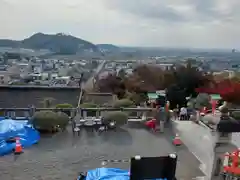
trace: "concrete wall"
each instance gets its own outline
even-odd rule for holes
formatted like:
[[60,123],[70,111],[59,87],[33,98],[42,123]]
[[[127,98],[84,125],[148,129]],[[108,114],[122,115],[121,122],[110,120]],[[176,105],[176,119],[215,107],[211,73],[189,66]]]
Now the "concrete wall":
[[30,105],[34,105],[37,107],[43,107],[43,104],[40,102],[45,98],[53,98],[54,100],[53,104],[64,103],[69,103],[75,106],[77,106],[79,96],[80,92],[80,88],[78,87],[47,87],[31,86],[27,87],[21,86],[0,86],[0,108],[4,108],[2,107],[8,108],[15,107],[22,108],[27,107]]

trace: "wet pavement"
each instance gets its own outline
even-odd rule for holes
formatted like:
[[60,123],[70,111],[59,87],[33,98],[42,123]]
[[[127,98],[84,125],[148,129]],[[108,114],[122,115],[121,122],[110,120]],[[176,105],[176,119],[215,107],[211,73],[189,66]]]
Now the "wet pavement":
[[[189,121],[178,121],[174,122],[177,130],[178,130],[183,142],[184,142],[189,149],[201,162],[201,169],[209,178],[211,175],[213,162],[215,153],[213,152],[214,142],[216,141],[214,137],[211,133],[209,129],[201,126]],[[228,145],[233,147],[232,150],[236,149],[236,147],[240,147],[240,133],[233,133],[232,140],[232,144]]]
[[[42,138],[39,144],[27,149],[14,162],[14,156],[12,155],[5,156],[0,158],[0,180],[71,180],[76,179],[78,172],[84,171],[102,166],[102,160],[123,159],[129,159],[130,156],[138,155],[147,156],[159,156],[177,152],[178,156],[177,179],[189,180],[198,176],[203,176],[203,173],[198,168],[200,164],[198,160],[191,154],[185,146],[177,147],[177,148],[170,143],[173,137],[172,132],[167,130],[164,134],[152,133],[145,129],[123,127],[115,132],[105,132],[99,135],[98,133],[87,130],[84,130],[79,137],[77,136],[73,137],[71,130],[55,135],[50,138]],[[129,163],[108,163],[105,167],[115,167],[127,169],[129,168]]]

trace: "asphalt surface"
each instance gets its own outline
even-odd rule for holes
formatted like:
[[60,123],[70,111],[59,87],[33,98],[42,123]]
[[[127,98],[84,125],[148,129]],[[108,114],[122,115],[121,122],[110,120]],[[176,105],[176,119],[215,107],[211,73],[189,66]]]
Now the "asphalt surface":
[[[17,158],[17,159],[12,155],[5,156],[0,158],[0,180],[72,180],[76,178],[79,172],[99,167],[102,167],[102,160],[123,159],[129,159],[130,156],[138,155],[147,156],[157,156],[166,155],[170,153],[177,152],[178,156],[177,179],[189,180],[197,176],[201,176],[203,175],[199,168],[199,163],[195,157],[191,154],[185,146],[177,147],[173,146],[171,142],[173,134],[169,129],[164,134],[152,133],[145,129],[125,127],[114,132],[106,132],[100,135],[95,132],[84,130],[79,137],[77,136],[73,137],[71,130],[49,137],[42,138],[39,144],[24,150],[24,153]],[[106,165],[106,167],[115,167],[127,169],[129,168],[129,163],[121,163],[113,164],[111,163]]]
[[[201,163],[201,170],[207,175],[208,179],[210,179],[212,171],[212,169],[215,153],[213,150],[215,139],[214,135],[212,134],[210,130],[194,123],[189,121],[176,121],[175,124],[176,124],[176,128],[180,135],[183,141],[191,152],[198,158]],[[231,151],[235,150],[235,149],[240,147],[240,133],[233,133],[232,138],[232,144],[226,145],[228,147],[223,147],[228,150],[222,152],[221,154],[224,154],[224,152]]]

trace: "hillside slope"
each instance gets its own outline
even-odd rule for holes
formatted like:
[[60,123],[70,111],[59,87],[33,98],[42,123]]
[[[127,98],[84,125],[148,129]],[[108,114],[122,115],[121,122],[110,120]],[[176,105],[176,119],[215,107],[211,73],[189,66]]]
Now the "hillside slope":
[[110,44],[97,44],[97,47],[101,50],[99,51],[106,52],[119,52],[120,50],[121,49],[117,46]]
[[99,51],[97,46],[89,42],[73,36],[60,33],[56,34],[49,34],[37,33],[23,40],[19,41],[10,40],[6,39],[0,39],[0,47],[9,47],[16,48],[16,47],[20,48],[39,49],[47,49],[55,53],[60,54],[75,54],[78,52],[89,50],[88,51],[98,52]]

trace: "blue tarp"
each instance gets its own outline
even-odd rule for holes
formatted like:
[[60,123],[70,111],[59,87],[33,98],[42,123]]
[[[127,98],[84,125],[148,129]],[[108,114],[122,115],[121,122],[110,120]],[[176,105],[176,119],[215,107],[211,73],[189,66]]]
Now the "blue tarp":
[[[130,178],[130,174],[128,170],[124,170],[115,168],[96,168],[98,169],[91,170],[87,172],[86,180],[129,180]],[[166,180],[164,179],[155,179],[158,180]],[[80,180],[80,177],[78,177],[78,180]]]
[[20,143],[21,143],[23,147],[27,147],[31,146],[39,141],[40,137],[39,133],[29,124],[28,125],[28,120],[18,120],[6,119],[2,119],[0,116],[0,156],[10,153],[14,150],[15,146],[15,142],[7,142],[8,139],[18,137],[20,138]]
[[87,172],[87,175],[86,180],[129,180],[129,171],[127,170],[118,169],[114,168],[96,168],[98,169],[91,170]]

